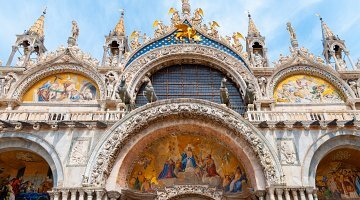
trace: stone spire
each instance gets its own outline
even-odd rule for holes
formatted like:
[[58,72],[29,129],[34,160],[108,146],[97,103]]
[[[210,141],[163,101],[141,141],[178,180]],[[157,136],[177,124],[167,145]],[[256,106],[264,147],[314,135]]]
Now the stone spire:
[[251,15],[248,11],[249,24],[248,22],[248,38],[249,36],[254,37],[261,36],[260,33],[257,28],[252,18],[251,19]]
[[121,16],[119,21],[115,27],[114,29],[114,33],[118,36],[124,36],[125,34],[124,19],[124,10],[121,10]]
[[44,9],[43,13],[35,22],[30,28],[28,31],[30,34],[37,34],[40,38],[44,37],[44,23],[46,11],[46,7],[45,10]]
[[327,39],[336,39],[336,38],[335,34],[334,34],[323,20],[324,19],[320,16],[319,16],[320,18],[322,30],[323,38],[324,42]]
[[181,0],[182,2],[182,15],[185,17],[190,17],[191,11],[191,7],[189,3],[189,0]]

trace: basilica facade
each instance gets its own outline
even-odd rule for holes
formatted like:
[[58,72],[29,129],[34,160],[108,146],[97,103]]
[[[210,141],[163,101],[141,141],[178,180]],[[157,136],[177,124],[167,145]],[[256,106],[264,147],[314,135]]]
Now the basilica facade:
[[124,12],[114,28],[105,38],[103,57],[100,62],[77,46],[80,30],[76,22],[72,21],[72,30],[66,46],[61,46],[54,52],[47,52],[44,40],[45,11],[25,33],[17,36],[8,60],[0,65],[0,199],[134,200],[139,199],[213,199],[306,200],[329,199],[360,199],[360,86],[360,62],[354,62],[344,40],[335,34],[321,17],[319,25],[323,35],[323,55],[316,56],[298,42],[296,32],[291,23],[283,24],[289,33],[289,53],[270,63],[265,39],[249,13],[247,35],[236,32],[231,36],[221,36],[218,31],[219,24],[214,21],[208,23],[203,20],[204,12],[200,7],[192,10],[188,0],[182,0],[182,6],[179,10],[170,7],[171,23],[167,25],[160,21],[154,21],[154,37],[149,37],[135,30],[129,34],[124,26]]

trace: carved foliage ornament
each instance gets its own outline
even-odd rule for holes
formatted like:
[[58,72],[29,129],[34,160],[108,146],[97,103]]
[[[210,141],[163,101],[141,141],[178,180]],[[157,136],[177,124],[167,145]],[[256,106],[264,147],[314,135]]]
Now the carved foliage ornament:
[[185,102],[181,103],[178,101],[174,100],[172,101],[161,101],[146,107],[135,113],[127,115],[120,124],[116,127],[103,145],[92,168],[90,183],[95,186],[100,186],[104,185],[111,171],[117,156],[123,147],[136,133],[156,119],[163,118],[170,116],[174,116],[203,117],[220,123],[226,125],[235,130],[238,137],[244,137],[245,139],[250,145],[259,159],[260,163],[263,167],[265,176],[268,184],[277,183],[279,179],[279,174],[281,169],[276,168],[275,161],[270,151],[263,140],[258,134],[242,121],[240,116],[228,109],[225,109],[215,104],[206,102],[199,100],[192,100],[194,103]]
[[197,194],[209,197],[215,199],[222,199],[224,193],[220,190],[215,189],[217,188],[211,188],[207,186],[203,185],[177,185],[179,186],[175,186],[172,188],[167,188],[166,187],[164,191],[158,191],[156,200],[165,200],[170,199],[174,197],[186,194]]

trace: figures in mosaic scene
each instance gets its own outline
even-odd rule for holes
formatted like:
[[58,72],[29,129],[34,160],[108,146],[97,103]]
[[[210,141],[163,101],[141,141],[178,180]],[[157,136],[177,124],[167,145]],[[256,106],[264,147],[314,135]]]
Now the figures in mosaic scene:
[[220,93],[220,99],[222,104],[224,104],[229,107],[230,105],[230,101],[228,89],[226,85],[227,81],[226,77],[225,79],[224,77],[221,82]]
[[216,22],[214,21],[209,23],[210,27],[210,32],[208,34],[213,37],[215,38],[219,38],[219,34],[217,28],[221,26]]
[[148,103],[151,103],[157,101],[157,97],[153,86],[150,79],[148,78],[146,78],[145,81],[146,85],[143,93],[144,97],[147,99]]
[[45,78],[31,88],[25,95],[24,100],[27,101],[50,102],[65,102],[88,101],[94,100],[97,96],[97,90],[95,86],[91,81],[84,77],[80,75],[68,73],[59,74]]
[[42,199],[46,200],[50,199],[49,195],[46,193],[49,191],[53,188],[53,182],[51,178],[49,177],[44,178],[46,179],[40,178],[32,178],[28,180],[24,179],[23,177],[13,178],[7,177],[9,178],[4,179],[0,181],[0,199],[4,200],[27,199]]
[[341,58],[342,57],[338,54],[337,56],[336,54],[336,58],[338,65],[338,70],[343,71],[341,70],[346,70],[347,66],[345,60]]
[[266,89],[267,79],[264,77],[260,77],[259,79],[258,77],[258,82],[262,96],[266,96]]
[[172,14],[171,22],[173,27],[174,26],[177,25],[181,23],[180,14],[179,16],[179,11],[173,8],[170,8],[169,13],[170,14]]
[[343,102],[342,98],[340,94],[331,84],[326,81],[316,77],[305,75],[296,75],[287,78],[280,83],[275,90],[274,97],[277,102],[284,103],[309,103],[330,102]]
[[343,163],[338,163],[332,162],[327,164],[330,166],[324,171],[326,172],[316,176],[316,185],[319,190],[319,199],[356,199],[360,198],[360,169],[350,165]]
[[194,13],[194,17],[192,19],[192,23],[196,26],[202,25],[201,24],[203,19],[204,13],[202,9],[201,8],[197,8],[199,9],[196,9]]
[[242,43],[241,45],[240,39],[244,39],[243,35],[241,33],[237,32],[235,33],[233,33],[232,37],[234,44],[232,45],[238,52],[242,52],[243,48]]
[[139,39],[140,39],[140,32],[136,31],[134,31],[130,36],[130,41],[131,39],[130,45],[132,49],[132,50],[136,50],[139,46],[141,46]]
[[[204,138],[200,136],[184,135],[173,135],[161,139],[148,147],[146,152],[138,159],[143,160],[151,160],[146,167],[138,161],[133,170],[129,179],[129,183],[132,189],[147,192],[154,192],[165,187],[170,187],[174,185],[196,185],[200,184],[223,189],[226,193],[233,193],[242,192],[247,183],[246,175],[235,157],[223,147],[216,143],[210,138]],[[146,187],[142,187],[145,183]]]
[[259,51],[256,50],[254,53],[254,57],[255,67],[263,67],[264,63],[264,59],[259,52]]

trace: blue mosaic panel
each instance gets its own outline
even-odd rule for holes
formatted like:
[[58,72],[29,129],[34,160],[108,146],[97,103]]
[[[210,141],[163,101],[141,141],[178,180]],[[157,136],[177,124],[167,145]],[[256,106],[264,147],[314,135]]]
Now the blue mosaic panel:
[[[182,42],[178,41],[175,37],[176,31],[170,35],[166,37],[156,41],[146,46],[141,49],[135,54],[133,55],[126,65],[126,67],[130,65],[133,61],[142,55],[154,49],[162,47],[167,46],[185,43],[188,44],[193,43],[195,42],[190,41],[186,38],[184,38],[184,42]],[[241,57],[229,48],[224,45],[205,36],[199,33],[197,34],[201,37],[202,41],[194,43],[199,44],[206,46],[213,47],[234,57],[245,64],[245,63]]]
[[[215,69],[209,67],[198,65],[176,65],[159,70],[150,78],[154,87],[158,100],[184,98],[201,99],[221,104],[220,95],[220,89],[221,81],[225,75],[221,72]],[[228,80],[227,87],[229,92],[231,105],[233,109],[242,114],[245,112],[244,107],[243,100],[236,85],[229,79]],[[139,106],[145,105],[147,101],[143,94],[145,83],[140,89],[136,99],[136,105]]]

